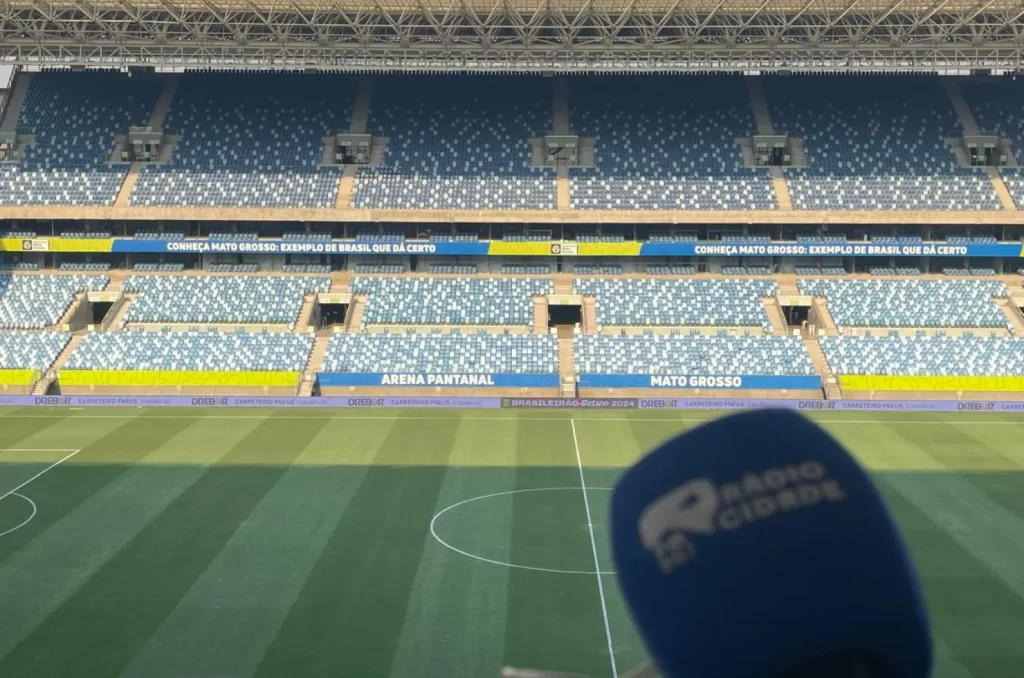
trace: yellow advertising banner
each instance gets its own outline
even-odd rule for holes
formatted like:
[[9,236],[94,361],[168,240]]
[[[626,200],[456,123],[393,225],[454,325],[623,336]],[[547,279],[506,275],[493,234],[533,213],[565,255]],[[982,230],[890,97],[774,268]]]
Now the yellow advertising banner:
[[33,239],[13,238],[0,238],[0,251],[16,252],[111,252],[113,247],[113,239],[107,238],[82,238],[78,239],[64,238],[37,238]]
[[916,391],[1024,391],[1024,377],[1018,376],[939,376],[875,375],[842,375],[839,382],[844,390]]
[[37,379],[37,372],[33,370],[0,369],[0,384],[9,385],[19,385],[19,386],[32,384]]
[[299,372],[208,371],[135,371],[97,370],[61,370],[59,374],[59,383],[70,386],[176,386],[275,387],[292,387],[298,385]]

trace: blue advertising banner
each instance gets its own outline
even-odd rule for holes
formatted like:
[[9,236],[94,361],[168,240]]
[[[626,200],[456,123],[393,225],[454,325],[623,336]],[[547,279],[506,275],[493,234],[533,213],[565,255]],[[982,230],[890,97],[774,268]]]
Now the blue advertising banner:
[[329,254],[477,256],[494,255],[519,256],[551,255],[572,256],[641,256],[645,257],[712,256],[730,257],[741,256],[841,257],[849,256],[976,257],[1002,257],[1021,258],[1022,243],[969,244],[954,245],[943,242],[891,245],[862,242],[837,244],[833,243],[781,242],[766,244],[733,244],[716,241],[667,243],[661,242],[591,243],[512,243],[499,241],[489,242],[439,242],[411,241],[388,243],[372,243],[340,240],[325,242],[284,241],[279,239],[264,239],[249,241],[232,241],[211,239],[159,240],[138,240],[127,238],[115,238],[102,248],[118,253],[151,253],[308,254]]
[[557,387],[559,382],[559,374],[453,374],[407,373],[398,374],[386,373],[354,373],[322,372],[317,374],[320,387],[357,386],[445,387]]
[[579,379],[579,388],[641,388],[716,389],[785,389],[796,390],[821,388],[820,376],[800,375],[790,375],[786,376],[772,375],[642,375],[616,374],[580,374]]

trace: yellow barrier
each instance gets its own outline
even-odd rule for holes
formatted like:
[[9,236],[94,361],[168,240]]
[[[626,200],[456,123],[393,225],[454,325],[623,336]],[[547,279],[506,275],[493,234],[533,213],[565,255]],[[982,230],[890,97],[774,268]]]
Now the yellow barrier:
[[1024,391],[1024,377],[1016,376],[932,376],[878,375],[844,375],[839,378],[843,390],[913,391]]
[[204,371],[126,371],[104,370],[62,370],[59,374],[60,383],[67,386],[211,386],[238,387],[292,387],[297,385],[300,376],[298,372]]
[[32,384],[36,379],[37,372],[33,370],[0,369],[0,384],[9,385],[16,385],[20,386]]
[[33,239],[11,238],[0,238],[0,251],[35,252],[112,252],[113,239],[105,238],[82,238],[78,239],[64,238],[39,238]]
[[488,251],[488,255],[545,256],[552,255],[552,242],[514,242],[494,241],[489,244]]
[[611,242],[609,243],[580,243],[578,246],[578,254],[581,256],[640,256],[641,243],[637,242]]

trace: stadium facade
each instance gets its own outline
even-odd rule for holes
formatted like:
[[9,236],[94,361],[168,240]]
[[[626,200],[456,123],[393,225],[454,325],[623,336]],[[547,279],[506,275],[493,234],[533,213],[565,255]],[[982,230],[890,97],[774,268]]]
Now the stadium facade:
[[19,65],[0,101],[0,298],[0,391],[11,394],[154,394],[383,397],[406,396],[790,398],[811,401],[888,398],[1017,399],[1024,395],[1024,289],[1021,285],[1024,191],[1016,144],[1024,137],[1024,82],[1019,83],[1021,9],[1006,3],[960,4],[853,3],[841,5],[806,3],[460,3],[198,4],[5,5],[0,11],[0,61]]

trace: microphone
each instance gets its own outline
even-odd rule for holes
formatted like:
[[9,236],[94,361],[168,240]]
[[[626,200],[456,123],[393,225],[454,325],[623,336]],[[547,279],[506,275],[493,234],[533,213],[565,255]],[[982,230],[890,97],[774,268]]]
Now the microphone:
[[932,641],[922,592],[906,547],[891,516],[869,477],[833,437],[804,417],[788,410],[764,410],[737,414],[702,425],[662,444],[623,475],[613,491],[610,522],[612,550],[621,589],[634,621],[655,663],[666,678],[928,678],[932,662]]

